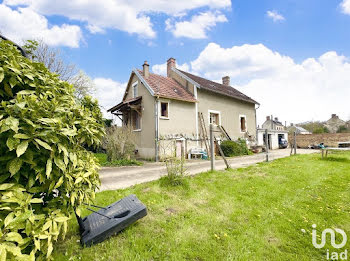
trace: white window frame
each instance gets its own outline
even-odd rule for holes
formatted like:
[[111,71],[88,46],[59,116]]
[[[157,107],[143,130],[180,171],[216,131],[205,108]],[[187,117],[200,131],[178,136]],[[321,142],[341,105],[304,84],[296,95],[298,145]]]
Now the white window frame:
[[[138,83],[136,80],[136,82],[132,84],[132,90],[133,98],[136,98],[138,94]],[[135,93],[135,86],[137,91],[136,92],[136,96]]]
[[[239,115],[239,126],[238,124],[240,132],[241,133],[246,133],[248,128],[247,122],[247,118],[246,115]],[[244,118],[245,120],[245,131],[242,131],[241,124],[241,118]]]
[[[219,125],[221,125],[221,113],[220,111],[212,110],[208,110],[208,125],[210,125],[210,113],[218,114],[219,116]],[[219,126],[214,124],[213,124],[215,126]]]
[[[133,129],[134,132],[138,132],[142,131],[142,118],[138,112],[134,111],[132,112],[135,113],[138,115],[140,123],[139,129]],[[131,118],[131,123],[133,128],[135,126],[133,126],[134,124],[133,120],[134,120],[132,116]]]
[[[170,101],[163,100],[159,100],[159,117],[160,119],[169,120],[170,118]],[[163,103],[167,103],[168,117],[162,116],[161,113],[161,104]]]

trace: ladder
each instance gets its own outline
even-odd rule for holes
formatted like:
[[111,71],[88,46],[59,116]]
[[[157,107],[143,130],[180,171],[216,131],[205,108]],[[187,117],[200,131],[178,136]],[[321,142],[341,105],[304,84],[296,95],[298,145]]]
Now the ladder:
[[232,140],[229,135],[225,129],[222,125],[218,125],[219,128],[224,135],[228,140]]
[[208,156],[209,159],[209,144],[207,131],[205,125],[203,114],[202,112],[198,112],[198,114],[201,130],[202,137],[204,141]]

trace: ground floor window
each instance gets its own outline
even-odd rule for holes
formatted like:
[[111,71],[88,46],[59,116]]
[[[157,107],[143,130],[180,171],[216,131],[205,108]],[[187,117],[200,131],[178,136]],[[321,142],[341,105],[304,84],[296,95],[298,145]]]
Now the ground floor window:
[[247,131],[246,124],[246,116],[240,116],[240,128],[241,132],[245,132]]
[[210,124],[217,125],[219,125],[220,124],[219,119],[219,113],[211,112],[210,111],[210,116],[209,118]]
[[141,118],[138,112],[134,111],[132,111],[132,116],[133,130],[140,130],[141,128]]

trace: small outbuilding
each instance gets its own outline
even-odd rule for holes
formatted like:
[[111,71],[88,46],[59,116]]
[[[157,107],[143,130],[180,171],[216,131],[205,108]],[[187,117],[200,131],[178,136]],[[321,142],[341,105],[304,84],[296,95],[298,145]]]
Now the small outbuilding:
[[271,116],[267,116],[265,121],[262,126],[262,128],[258,128],[257,131],[257,145],[260,146],[265,146],[265,140],[266,131],[267,129],[268,138],[267,136],[269,149],[274,149],[285,148],[284,141],[288,141],[288,131],[287,131],[285,126],[279,121],[277,117],[275,119]]

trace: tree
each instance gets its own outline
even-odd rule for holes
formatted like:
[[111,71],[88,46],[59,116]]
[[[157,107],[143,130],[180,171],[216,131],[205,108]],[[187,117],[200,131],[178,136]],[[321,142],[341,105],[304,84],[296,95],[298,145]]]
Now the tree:
[[24,58],[14,45],[7,41],[0,41],[0,199],[0,260],[24,259],[28,260],[50,258],[53,248],[53,242],[57,240],[59,236],[64,236],[67,230],[67,223],[74,209],[79,215],[81,204],[92,202],[99,183],[98,164],[93,154],[85,150],[82,145],[97,146],[100,142],[104,133],[102,115],[97,102],[86,96],[79,102],[74,96],[74,88],[69,84],[59,79],[57,75],[51,73],[43,64]]
[[27,40],[25,45],[23,47],[31,60],[42,63],[52,72],[58,74],[61,80],[66,81],[70,83],[74,86],[76,98],[81,99],[87,95],[92,95],[95,91],[95,86],[93,82],[87,74],[83,71],[78,69],[77,66],[71,63],[66,63],[61,50],[57,48],[50,47],[41,40],[38,41],[34,40]]

